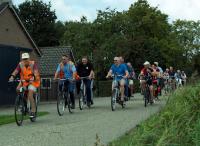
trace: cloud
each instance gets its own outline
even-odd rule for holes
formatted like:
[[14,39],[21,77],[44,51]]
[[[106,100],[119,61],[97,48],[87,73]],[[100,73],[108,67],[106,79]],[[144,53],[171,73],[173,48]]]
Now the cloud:
[[[91,21],[95,19],[97,14],[97,10],[103,10],[107,7],[109,7],[112,9],[117,8],[115,9],[119,11],[128,10],[128,9],[132,3],[133,4],[136,0],[44,0],[42,1],[47,2],[51,1],[52,7],[52,9],[55,9],[58,20],[64,21],[75,20],[79,21],[82,15],[86,16],[90,21]],[[177,19],[196,20],[200,20],[200,16],[199,12],[200,8],[200,4],[199,0],[148,0],[151,6],[158,7],[162,12],[169,15],[169,20],[170,22]],[[26,0],[13,0],[13,3],[17,5],[25,1]]]

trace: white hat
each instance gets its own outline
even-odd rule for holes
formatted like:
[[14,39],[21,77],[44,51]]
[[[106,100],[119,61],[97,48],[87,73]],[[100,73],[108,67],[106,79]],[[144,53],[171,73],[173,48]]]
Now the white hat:
[[27,53],[23,53],[22,55],[22,59],[29,59],[30,57],[31,56]]
[[158,67],[158,62],[154,62],[154,65],[155,63]]
[[119,61],[120,58],[118,57],[114,57],[114,61],[115,60]]
[[143,64],[146,65],[150,65],[150,62],[147,61]]

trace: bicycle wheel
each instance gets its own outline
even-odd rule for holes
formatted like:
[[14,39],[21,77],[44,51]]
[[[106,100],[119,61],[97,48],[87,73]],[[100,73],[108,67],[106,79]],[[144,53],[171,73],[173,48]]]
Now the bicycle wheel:
[[112,91],[111,102],[111,107],[112,111],[115,111],[116,107],[116,103],[117,95],[117,89],[115,89]]
[[20,126],[22,125],[24,113],[25,112],[24,109],[24,103],[22,98],[21,95],[18,95],[15,100],[15,106],[14,110],[15,114],[15,120],[17,125]]
[[65,109],[65,100],[64,93],[59,93],[58,97],[57,98],[57,109],[59,116],[63,116]]
[[67,100],[67,104],[69,112],[70,113],[72,113],[72,103],[70,97],[70,95],[68,93],[66,99]]
[[79,106],[80,110],[83,110],[84,102],[84,96],[83,91],[80,91],[79,102]]

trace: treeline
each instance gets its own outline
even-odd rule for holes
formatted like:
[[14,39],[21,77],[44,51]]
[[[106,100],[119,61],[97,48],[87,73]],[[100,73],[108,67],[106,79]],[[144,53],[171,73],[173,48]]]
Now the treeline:
[[46,4],[41,1],[31,0],[23,3],[16,8],[23,22],[39,46],[72,45],[76,59],[79,59],[81,56],[86,55],[94,62],[97,72],[106,72],[111,64],[114,56],[121,55],[125,57],[126,61],[130,61],[136,69],[136,70],[140,68],[143,62],[147,60],[151,62],[158,61],[163,68],[173,66],[178,69],[182,69],[191,74],[195,70],[200,70],[200,21],[196,21],[177,20],[169,24],[169,17],[158,9],[159,8],[150,6],[146,0],[139,0],[130,6],[127,11],[120,12],[107,8],[104,10],[98,10],[96,19],[92,22],[89,22],[85,16],[82,17],[80,22],[76,21],[56,22],[56,18],[55,11],[50,10],[52,4]]

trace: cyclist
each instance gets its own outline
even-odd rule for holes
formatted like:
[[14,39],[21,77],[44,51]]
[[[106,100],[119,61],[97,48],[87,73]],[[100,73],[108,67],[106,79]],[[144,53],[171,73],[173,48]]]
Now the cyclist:
[[[129,86],[129,82],[127,77],[125,80],[125,99],[127,102],[128,98],[126,97],[130,96],[128,94]],[[128,67],[127,63],[124,62],[124,59],[121,55],[119,58],[120,60],[120,64],[124,65],[127,70],[128,70]]]
[[130,92],[130,96],[133,96],[134,86],[133,78],[134,79],[136,79],[135,74],[134,68],[133,68],[131,63],[129,62],[127,63],[129,75],[129,84]]
[[167,67],[165,71],[163,74],[164,84],[165,94],[166,94],[168,89],[169,83],[169,69]]
[[[74,92],[75,86],[74,82],[70,81],[75,79],[77,73],[76,70],[74,63],[71,61],[70,60],[70,56],[66,55],[64,55],[62,56],[62,60],[59,64],[55,73],[54,79],[56,80],[57,78],[64,79],[71,79],[69,80],[63,81],[59,81],[59,89],[61,92],[63,83],[64,81],[65,90],[68,89],[69,91],[70,97],[72,104],[72,109],[75,109],[75,101]],[[65,106],[67,105],[67,101],[66,99]]]
[[163,88],[164,86],[163,72],[163,69],[160,67],[158,62],[154,62],[154,63],[157,67],[159,71],[158,77],[157,80],[158,78],[158,83],[159,87]]
[[[125,91],[124,93],[125,89],[124,90],[125,83],[125,79],[127,79],[129,75],[128,71],[124,64],[122,64],[120,63],[120,59],[119,57],[115,57],[114,59],[114,63],[111,67],[106,77],[107,78],[111,77],[113,75],[111,74],[119,75],[118,77],[117,75],[117,80],[119,83],[120,87],[121,99],[120,99],[122,103],[124,103]],[[113,86],[112,84],[112,88],[113,90]]]
[[[83,81],[86,87],[87,102],[87,106],[91,106],[89,105],[93,104],[92,93],[92,85],[94,77],[94,71],[93,64],[90,62],[89,61],[87,57],[85,56],[83,57],[82,58],[82,62],[77,65],[77,72],[80,77],[87,77],[89,78],[84,78]],[[80,83],[78,86],[78,89],[80,89]]]
[[175,81],[176,83],[175,76],[175,72],[172,66],[171,65],[169,71],[170,83],[172,87],[172,90],[175,90],[176,88],[176,86]]
[[182,81],[182,85],[184,85],[185,87],[186,83],[187,77],[184,71],[182,71],[181,74]]
[[36,107],[35,102],[33,97],[34,93],[36,93],[38,88],[40,87],[40,76],[37,65],[35,62],[30,60],[30,55],[27,53],[23,53],[21,59],[22,59],[20,63],[19,63],[9,79],[9,81],[13,81],[17,74],[20,73],[20,80],[26,80],[21,82],[20,82],[17,87],[17,91],[19,94],[19,91],[22,86],[25,87],[28,91],[28,98],[30,102],[31,106],[30,118],[35,118],[36,114]]
[[182,80],[181,71],[179,70],[177,70],[176,74],[175,72],[175,77],[177,85],[178,86],[182,86]]
[[159,79],[160,71],[157,65],[157,63],[153,63],[152,65],[153,73],[152,78],[153,76],[152,80],[153,78],[152,82],[153,80],[153,84],[155,88],[153,88],[154,90],[154,97],[158,99],[158,93],[162,92],[161,91],[161,88],[159,84]]
[[140,80],[141,87],[143,92],[144,91],[145,85],[148,84],[149,86],[150,91],[151,95],[151,103],[154,102],[153,93],[153,85],[152,78],[153,80],[154,71],[151,67],[150,63],[147,61],[143,64],[144,66],[145,67],[141,70],[140,75],[141,76],[145,78],[141,79]]

